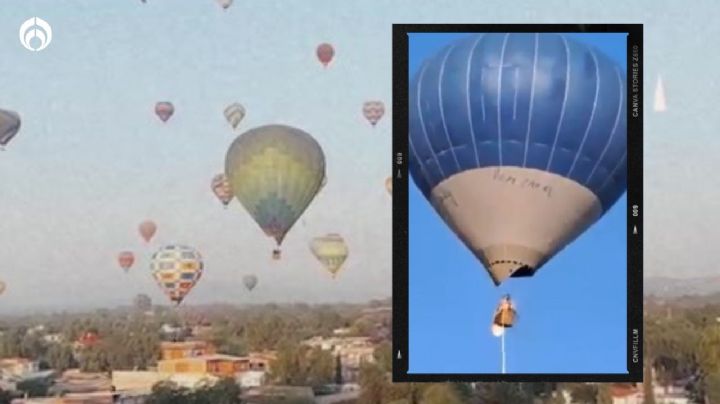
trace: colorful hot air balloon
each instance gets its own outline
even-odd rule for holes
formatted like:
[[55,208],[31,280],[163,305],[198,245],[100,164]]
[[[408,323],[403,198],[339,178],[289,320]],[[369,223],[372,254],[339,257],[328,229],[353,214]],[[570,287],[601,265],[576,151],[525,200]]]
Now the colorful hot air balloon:
[[119,253],[118,258],[118,262],[121,268],[126,272],[128,271],[130,267],[134,264],[135,258],[133,253],[129,251],[123,251]]
[[0,295],[1,295],[5,292],[6,288],[6,286],[5,282],[1,281],[0,282]]
[[169,102],[164,101],[156,103],[155,110],[156,115],[164,122],[167,122],[169,118],[173,115],[175,109],[174,108],[173,104]]
[[139,232],[143,239],[148,242],[152,239],[155,234],[157,229],[157,225],[153,221],[147,220],[142,222],[139,226]]
[[226,10],[232,5],[233,1],[234,0],[217,0],[218,4],[225,10]]
[[159,286],[171,301],[179,305],[196,284],[201,277],[203,272],[203,259],[199,252],[193,248],[181,245],[169,245],[160,249],[152,256],[151,267],[152,274]]
[[243,278],[243,283],[248,290],[251,291],[254,289],[258,282],[258,278],[254,275],[245,275]]
[[21,121],[20,117],[16,112],[5,110],[0,109],[0,149],[4,149],[7,144],[13,139],[18,132],[21,125]]
[[328,43],[322,43],[317,47],[316,52],[318,58],[325,68],[327,67],[333,58],[335,53],[334,49],[332,45]]
[[226,107],[224,111],[224,115],[227,121],[229,122],[233,129],[236,129],[240,122],[242,121],[246,114],[246,110],[241,104],[237,103],[233,103]]
[[268,125],[252,129],[238,136],[229,147],[226,158],[226,174],[235,197],[250,214],[267,236],[274,237],[278,247],[273,252],[273,259],[280,259],[280,246],[287,233],[303,213],[320,189],[325,177],[325,157],[322,149],[316,140],[309,134],[299,129],[282,125]]
[[654,106],[654,111],[659,112],[663,112],[667,110],[665,94],[664,87],[662,79],[659,75],[655,91]]
[[393,184],[392,177],[387,177],[387,179],[385,181],[385,186],[388,193],[392,196],[392,186]]
[[454,42],[425,62],[410,85],[409,168],[414,182],[450,227],[486,267],[496,285],[509,277],[531,276],[547,261],[600,218],[626,190],[627,155],[626,144],[626,78],[621,67],[598,50],[560,34],[549,33],[529,34],[492,33],[471,36]]
[[211,183],[211,188],[213,192],[223,205],[225,208],[232,201],[233,195],[231,187],[229,182],[225,174],[219,174],[214,176]]
[[384,103],[381,101],[366,101],[363,106],[363,116],[372,124],[373,128],[377,123],[384,115],[385,111]]
[[314,238],[310,243],[310,247],[311,251],[315,256],[326,268],[332,275],[333,279],[347,258],[349,252],[346,244],[343,238],[338,234],[332,233],[325,236]]

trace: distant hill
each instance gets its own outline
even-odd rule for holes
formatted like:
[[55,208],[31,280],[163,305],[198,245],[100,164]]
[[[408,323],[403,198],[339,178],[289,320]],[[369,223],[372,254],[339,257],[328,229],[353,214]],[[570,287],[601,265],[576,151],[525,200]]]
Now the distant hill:
[[705,296],[720,293],[720,276],[712,277],[684,278],[656,277],[647,277],[644,281],[644,292],[645,296],[654,296],[666,298],[673,298],[685,296]]

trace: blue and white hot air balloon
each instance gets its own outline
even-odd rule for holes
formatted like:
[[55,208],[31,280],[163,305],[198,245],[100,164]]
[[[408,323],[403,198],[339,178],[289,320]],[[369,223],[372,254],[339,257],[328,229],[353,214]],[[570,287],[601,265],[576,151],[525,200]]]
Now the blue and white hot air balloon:
[[623,68],[598,50],[558,33],[489,33],[469,36],[452,43],[425,62],[410,84],[409,156],[411,176],[419,188],[447,223],[482,262],[497,285],[509,277],[531,276],[546,262],[598,220],[626,190],[627,171],[626,78]]

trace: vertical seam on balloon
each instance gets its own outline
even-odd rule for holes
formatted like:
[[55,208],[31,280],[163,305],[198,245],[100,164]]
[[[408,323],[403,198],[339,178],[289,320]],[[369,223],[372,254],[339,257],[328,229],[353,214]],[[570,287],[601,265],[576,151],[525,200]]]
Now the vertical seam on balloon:
[[498,84],[497,107],[497,115],[498,137],[499,166],[503,166],[502,153],[502,145],[501,110],[501,97],[502,93],[501,88],[502,78],[502,74],[504,63],[504,58],[507,41],[509,37],[510,33],[506,33],[501,50],[500,57],[500,65],[498,69]]
[[[470,83],[472,59],[474,55],[475,50],[480,41],[484,38],[484,34],[481,34],[471,49],[468,57],[466,73],[466,103],[468,115],[468,120],[470,128],[470,134],[473,147],[475,155],[476,163],[476,167],[479,168],[480,167],[479,158],[475,137],[474,126],[473,126],[471,106],[470,103]],[[482,104],[483,120],[485,120],[484,111],[484,103]],[[482,96],[482,90],[483,90],[481,85],[481,98]],[[482,103],[482,97],[481,100]]]
[[453,157],[455,161],[458,171],[462,170],[461,169],[457,157],[454,151],[454,147],[450,138],[446,124],[444,113],[442,91],[442,87],[446,62],[455,46],[450,46],[441,64],[438,81],[438,99],[439,103],[440,113],[441,120],[443,127],[449,146],[449,150]]
[[423,134],[430,150],[430,152],[437,165],[441,175],[441,178],[445,178],[445,174],[440,164],[434,149],[427,133],[422,111],[421,101],[421,97],[422,81],[424,77],[425,72],[427,68],[428,64],[426,64],[422,69],[420,76],[418,80],[417,91],[417,100],[418,114],[420,121]]
[[513,108],[513,120],[516,120],[517,114],[517,100],[519,84],[519,68],[516,67],[514,70],[514,87]]
[[593,50],[589,50],[595,64],[596,76],[596,84],[594,100],[590,118],[587,125],[583,138],[579,146],[572,164],[566,176],[569,178],[576,165],[577,162],[581,154],[585,144],[591,128],[594,121],[596,111],[598,103],[600,86],[600,76],[599,63],[595,54]]
[[600,198],[600,194],[604,188],[608,185],[610,181],[613,177],[617,171],[625,161],[627,156],[627,150],[626,150],[616,166],[615,167],[610,173],[606,180],[603,183],[600,188],[598,188],[597,194],[598,198]]
[[529,140],[531,129],[532,117],[534,102],[535,89],[537,70],[537,65],[539,49],[539,33],[535,33],[535,44],[533,64],[533,70],[531,86],[529,107],[525,146],[523,163],[523,167],[526,167],[527,157],[529,145]]
[[620,96],[618,105],[618,109],[614,126],[606,144],[602,152],[590,174],[586,180],[584,185],[587,185],[599,166],[609,148],[616,133],[619,123],[621,115],[624,98],[624,88],[619,70],[615,66],[616,77],[617,75],[618,80]]
[[545,171],[549,171],[554,155],[562,126],[563,121],[566,108],[570,82],[571,65],[570,56],[570,49],[566,40],[563,35],[559,35],[563,42],[565,48],[566,54],[566,63],[567,67],[566,72],[565,88],[562,106],[561,107],[561,111],[555,136],[548,161]]

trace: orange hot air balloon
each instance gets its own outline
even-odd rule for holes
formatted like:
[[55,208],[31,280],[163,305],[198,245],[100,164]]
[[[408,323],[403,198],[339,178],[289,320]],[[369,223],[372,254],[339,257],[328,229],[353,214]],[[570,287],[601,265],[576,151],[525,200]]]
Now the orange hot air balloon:
[[152,239],[156,232],[157,228],[156,224],[152,221],[146,220],[139,225],[139,232],[143,239],[148,242]]
[[328,43],[322,43],[317,47],[316,52],[318,58],[325,68],[327,67],[332,60],[334,56],[335,52],[333,46]]
[[393,184],[392,177],[387,177],[385,184],[386,189],[391,196],[392,196],[392,186]]
[[119,264],[124,271],[127,272],[132,265],[134,264],[135,258],[133,253],[129,251],[121,251],[118,256],[118,260]]

